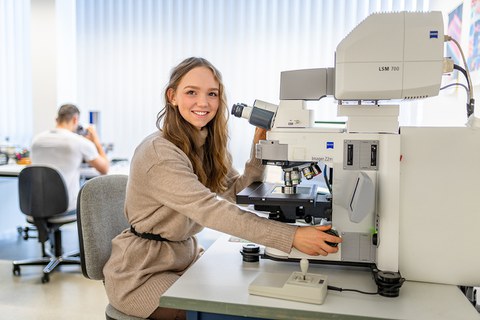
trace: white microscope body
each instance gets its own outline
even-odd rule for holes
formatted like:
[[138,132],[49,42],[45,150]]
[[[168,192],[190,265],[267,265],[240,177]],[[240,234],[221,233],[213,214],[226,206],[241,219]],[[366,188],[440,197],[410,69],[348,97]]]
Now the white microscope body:
[[[438,12],[398,12],[371,15],[356,27],[337,47],[334,68],[285,71],[281,73],[280,101],[271,129],[267,134],[267,140],[257,145],[257,157],[266,163],[280,165],[288,178],[283,188],[285,199],[295,201],[299,196],[295,190],[300,187],[300,179],[291,179],[292,168],[298,167],[297,173],[302,171],[302,164],[320,163],[319,168],[327,172],[327,184],[331,184],[331,210],[325,210],[325,216],[343,239],[338,252],[327,256],[307,257],[342,264],[374,264],[382,271],[400,272],[408,280],[480,286],[480,255],[473,255],[479,244],[480,213],[471,190],[480,190],[480,130],[476,128],[398,128],[399,106],[379,103],[409,99],[427,98],[438,95],[444,70],[444,39],[442,14]],[[313,111],[306,108],[306,100],[316,100],[331,94],[338,102],[338,115],[349,117],[346,126],[323,126],[313,123]],[[440,183],[436,175],[445,175],[452,160],[442,156],[447,146],[436,136],[447,139],[451,136],[474,145],[455,148],[470,160],[467,167],[457,167],[461,174],[452,174]],[[265,253],[276,257],[301,258],[306,256],[295,250],[286,254],[267,247]],[[451,181],[461,193],[462,203],[452,197],[447,197],[444,191]],[[462,243],[453,243],[447,227],[453,224],[458,228],[455,237],[461,237]],[[438,172],[427,171],[429,167],[439,168],[439,164],[446,167]],[[452,215],[456,207],[463,211]],[[448,251],[448,256],[441,256],[444,249]]]

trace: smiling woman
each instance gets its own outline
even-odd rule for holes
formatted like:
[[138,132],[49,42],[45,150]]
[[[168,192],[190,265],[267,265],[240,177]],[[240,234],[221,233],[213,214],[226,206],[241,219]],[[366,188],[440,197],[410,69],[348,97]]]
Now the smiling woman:
[[[170,80],[165,91],[165,107],[159,114],[157,121],[158,131],[146,137],[136,149],[131,163],[125,203],[125,212],[131,226],[130,231],[123,232],[112,241],[112,254],[104,269],[106,291],[111,304],[124,313],[150,319],[185,319],[185,311],[158,307],[158,299],[198,258],[203,250],[198,244],[196,234],[206,227],[287,252],[294,247],[307,254],[322,255],[337,252],[337,248],[330,246],[325,242],[340,243],[340,238],[326,233],[330,226],[313,227],[299,227],[263,218],[239,208],[235,203],[236,190],[240,190],[256,181],[263,181],[266,169],[252,151],[241,176],[233,167],[227,147],[228,128],[225,92],[220,72],[206,59],[193,57],[184,60],[172,70]],[[261,139],[266,139],[266,130],[256,128],[251,148]]]
[[[188,156],[199,179],[214,191],[222,190],[222,183],[221,179],[225,174],[230,161],[226,156],[227,141],[228,137],[227,130],[227,105],[222,75],[210,62],[202,58],[190,58],[185,60],[172,70],[172,76],[165,92],[165,107],[159,114],[157,121],[157,128],[162,130],[165,137],[177,146]],[[199,130],[202,137],[208,134],[215,143],[208,143],[206,152],[200,152],[191,146],[197,138],[198,134],[194,129]]]
[[181,115],[184,119],[199,130],[206,126],[208,122],[212,120],[216,114],[220,103],[219,94],[219,82],[215,77],[211,69],[204,67],[197,67],[188,72],[182,79],[176,88],[170,88],[167,92],[169,103],[178,108]]

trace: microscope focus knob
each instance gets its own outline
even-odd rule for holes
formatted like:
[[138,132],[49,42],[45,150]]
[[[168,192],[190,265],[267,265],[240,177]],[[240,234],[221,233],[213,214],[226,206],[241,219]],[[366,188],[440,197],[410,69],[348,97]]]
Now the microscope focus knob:
[[[336,236],[338,237],[339,235],[338,231],[334,229],[331,229],[324,231],[325,233]],[[336,243],[325,241],[325,243],[332,247],[337,247],[338,245],[338,243]]]

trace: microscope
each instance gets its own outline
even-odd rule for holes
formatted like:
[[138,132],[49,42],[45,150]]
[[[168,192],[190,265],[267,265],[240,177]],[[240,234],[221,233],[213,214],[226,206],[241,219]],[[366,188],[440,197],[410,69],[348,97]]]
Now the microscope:
[[[444,283],[473,283],[479,278],[472,265],[464,266],[469,269],[468,276],[445,277],[447,269],[437,273],[426,270],[419,271],[418,261],[430,262],[440,258],[425,258],[436,243],[448,244],[429,223],[424,223],[416,208],[418,204],[411,193],[426,193],[415,185],[419,181],[406,181],[413,164],[401,160],[408,151],[409,141],[417,142],[416,135],[436,135],[419,129],[399,128],[399,101],[433,97],[439,94],[443,74],[453,72],[453,62],[444,56],[444,30],[442,12],[396,12],[374,14],[368,17],[350,32],[336,47],[335,67],[285,71],[281,72],[280,87],[280,101],[278,106],[258,100],[251,107],[244,104],[233,105],[232,114],[248,119],[253,125],[268,129],[267,139],[256,144],[256,156],[266,165],[280,166],[283,173],[283,183],[256,182],[237,194],[237,203],[253,205],[255,210],[268,212],[270,218],[289,223],[306,224],[330,224],[343,239],[337,253],[326,256],[308,256],[294,249],[288,253],[265,247],[265,255],[275,259],[298,261],[305,257],[312,262],[345,265],[371,266],[387,272],[398,273],[401,267],[407,271],[408,279]],[[348,119],[345,125],[327,125],[315,123],[312,110],[306,107],[306,101],[319,99],[332,95],[338,103],[338,115]],[[417,261],[412,261],[412,244],[408,238],[410,229],[420,237],[425,236],[425,250],[416,255]],[[440,208],[428,214],[448,219],[449,213],[431,201],[432,208]],[[473,113],[473,95],[471,91],[467,103],[468,117]],[[472,220],[478,227],[480,223],[478,215]],[[303,185],[302,178],[316,182]],[[476,257],[474,265],[480,266],[480,259]],[[463,128],[461,135],[468,134],[468,129]],[[472,130],[477,137],[479,130]],[[429,242],[430,236],[437,243]]]

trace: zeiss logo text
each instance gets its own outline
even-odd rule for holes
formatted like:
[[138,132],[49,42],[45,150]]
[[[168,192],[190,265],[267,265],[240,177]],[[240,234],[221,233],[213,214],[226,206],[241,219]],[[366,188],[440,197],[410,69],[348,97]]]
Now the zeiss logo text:
[[430,31],[430,39],[434,39],[432,38],[438,39],[438,32],[437,30],[434,30]]

